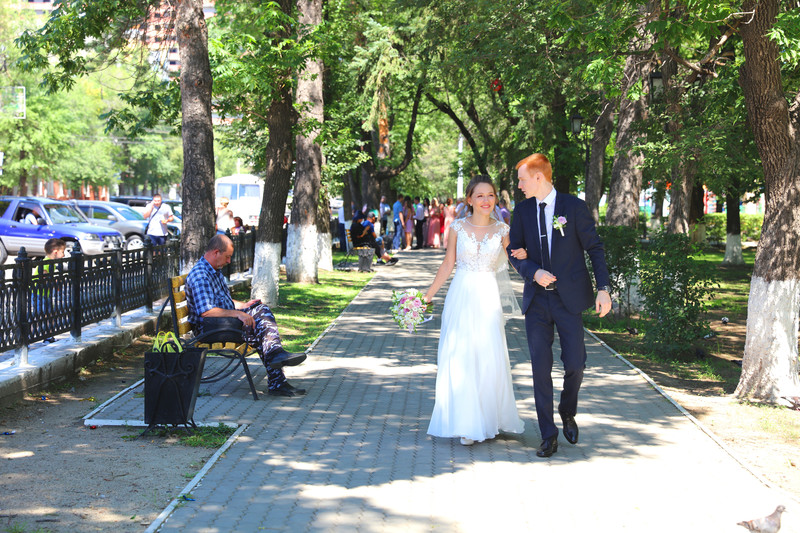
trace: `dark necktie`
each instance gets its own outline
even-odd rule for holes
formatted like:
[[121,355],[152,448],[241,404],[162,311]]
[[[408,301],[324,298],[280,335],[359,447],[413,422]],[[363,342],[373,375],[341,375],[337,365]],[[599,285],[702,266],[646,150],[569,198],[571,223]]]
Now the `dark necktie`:
[[540,246],[542,257],[542,265],[543,269],[551,273],[552,273],[549,248],[548,244],[546,223],[545,218],[545,208],[547,204],[544,202],[539,202],[539,216]]

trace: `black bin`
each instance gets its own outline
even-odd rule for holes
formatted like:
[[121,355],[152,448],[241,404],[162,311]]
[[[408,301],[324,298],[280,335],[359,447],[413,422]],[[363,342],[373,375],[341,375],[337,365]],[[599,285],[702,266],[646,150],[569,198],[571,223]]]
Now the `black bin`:
[[192,418],[206,356],[206,349],[196,348],[186,348],[180,353],[165,352],[145,352],[144,420],[150,427],[161,424],[179,425],[179,424],[196,426]]

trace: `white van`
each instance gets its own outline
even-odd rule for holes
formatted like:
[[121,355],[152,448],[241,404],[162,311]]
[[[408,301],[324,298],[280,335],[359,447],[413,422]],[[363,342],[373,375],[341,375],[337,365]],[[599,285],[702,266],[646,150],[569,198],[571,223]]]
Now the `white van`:
[[262,178],[251,174],[237,174],[217,179],[215,185],[217,205],[221,197],[227,197],[230,201],[229,206],[235,217],[241,217],[245,225],[257,226],[261,208],[264,189],[264,183]]

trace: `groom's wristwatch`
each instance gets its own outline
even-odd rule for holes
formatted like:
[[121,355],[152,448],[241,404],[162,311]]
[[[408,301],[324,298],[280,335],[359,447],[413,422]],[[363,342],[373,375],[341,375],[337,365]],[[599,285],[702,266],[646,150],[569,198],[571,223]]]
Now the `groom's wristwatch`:
[[598,292],[601,291],[605,291],[609,293],[610,295],[611,290],[610,286],[606,285],[602,286],[600,286],[597,288]]

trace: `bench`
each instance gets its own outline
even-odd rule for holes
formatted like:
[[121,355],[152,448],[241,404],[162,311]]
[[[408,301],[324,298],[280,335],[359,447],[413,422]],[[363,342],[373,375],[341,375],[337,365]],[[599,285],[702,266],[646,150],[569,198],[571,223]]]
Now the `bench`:
[[216,329],[205,332],[199,335],[193,335],[192,327],[188,320],[189,312],[185,289],[186,274],[170,278],[169,298],[162,307],[157,324],[161,324],[161,318],[167,305],[170,304],[172,328],[173,332],[185,347],[198,347],[207,349],[207,355],[221,357],[229,361],[219,370],[210,375],[201,377],[201,383],[212,383],[226,378],[232,374],[241,366],[248,382],[254,400],[258,400],[258,395],[246,359],[250,355],[256,353],[256,349],[242,340],[238,342],[215,342],[214,339],[222,336],[233,337],[241,337],[241,330],[224,329]]
[[347,252],[344,259],[337,263],[336,268],[340,270],[350,270],[349,263],[351,259],[354,255],[358,257],[358,272],[371,272],[372,260],[374,253],[374,248],[365,245],[363,241],[359,241],[353,242],[352,228],[345,232],[346,240]]

